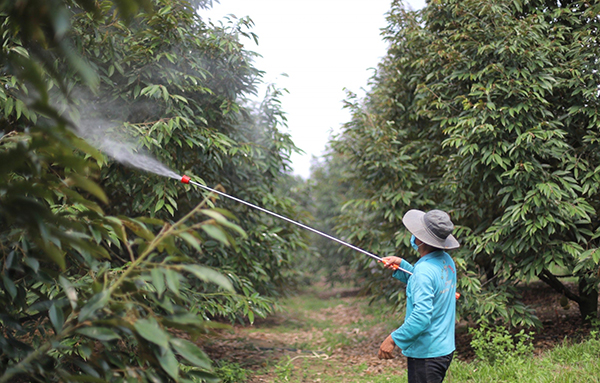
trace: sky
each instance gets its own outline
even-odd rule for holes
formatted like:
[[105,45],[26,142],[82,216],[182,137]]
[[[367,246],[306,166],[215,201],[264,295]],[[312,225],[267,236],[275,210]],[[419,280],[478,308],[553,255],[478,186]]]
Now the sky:
[[[266,72],[263,80],[287,91],[281,98],[282,108],[286,114],[288,126],[281,129],[290,134],[296,146],[305,153],[291,156],[293,173],[307,179],[310,174],[311,159],[322,155],[330,138],[340,131],[341,126],[350,120],[350,113],[342,107],[346,96],[346,90],[363,96],[374,70],[386,52],[387,46],[381,37],[381,29],[387,25],[384,14],[390,10],[391,0],[220,0],[212,9],[199,11],[202,17],[226,23],[225,17],[250,17],[254,23],[252,30],[258,37],[258,46],[252,39],[241,40],[247,50],[256,52],[263,56],[256,59],[255,67]],[[425,6],[425,0],[404,0],[408,8],[419,9]]]

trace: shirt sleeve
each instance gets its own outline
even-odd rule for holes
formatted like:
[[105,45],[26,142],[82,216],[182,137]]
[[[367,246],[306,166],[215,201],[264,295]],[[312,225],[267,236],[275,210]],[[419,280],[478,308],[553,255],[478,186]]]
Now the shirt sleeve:
[[411,290],[413,306],[408,317],[404,321],[403,325],[391,334],[395,343],[400,349],[404,350],[411,346],[423,331],[425,331],[431,322],[433,310],[434,288],[433,280],[424,271],[411,276]]
[[[394,278],[399,280],[405,283],[408,283],[408,279],[409,279],[411,275],[406,273],[405,272],[400,270],[396,270],[392,275]],[[408,271],[412,273],[414,268],[415,267],[408,262],[403,259],[402,260],[400,266],[403,269]]]

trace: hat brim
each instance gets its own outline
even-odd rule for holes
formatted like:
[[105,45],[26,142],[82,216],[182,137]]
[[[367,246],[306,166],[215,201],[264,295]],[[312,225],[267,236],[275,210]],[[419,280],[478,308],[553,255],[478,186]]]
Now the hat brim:
[[456,238],[451,234],[444,240],[435,236],[427,230],[424,220],[425,212],[415,209],[410,210],[403,216],[402,221],[406,228],[418,239],[427,244],[436,248],[445,249],[455,249],[461,246],[460,245]]

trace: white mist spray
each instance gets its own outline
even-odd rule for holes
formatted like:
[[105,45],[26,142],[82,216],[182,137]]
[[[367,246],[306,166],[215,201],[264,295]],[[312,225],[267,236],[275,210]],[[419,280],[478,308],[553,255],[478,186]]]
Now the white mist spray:
[[96,117],[98,113],[96,109],[97,105],[92,102],[87,101],[85,95],[79,93],[76,98],[83,107],[79,107],[76,112],[71,115],[81,116],[75,119],[73,124],[76,130],[76,134],[85,140],[90,144],[118,162],[124,165],[159,175],[175,179],[179,179],[182,177],[149,154],[137,143],[134,137],[125,133],[118,133],[115,128],[119,123]]
[[107,131],[109,128],[106,122],[101,120],[85,120],[77,124],[77,134],[89,143],[107,155],[124,165],[132,167],[159,175],[176,179],[180,179],[182,177],[148,154],[143,152],[145,151],[134,143],[132,138],[120,136],[119,140],[112,139]]

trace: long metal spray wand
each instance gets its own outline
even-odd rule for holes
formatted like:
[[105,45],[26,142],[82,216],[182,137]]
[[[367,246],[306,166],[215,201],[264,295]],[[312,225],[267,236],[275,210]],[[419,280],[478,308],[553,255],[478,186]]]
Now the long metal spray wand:
[[[353,245],[336,238],[306,225],[270,211],[266,209],[227,194],[190,180],[190,177],[183,175],[180,182],[187,184],[192,184],[199,187],[219,195],[233,200],[263,212],[271,215],[317,234],[364,254],[380,262],[384,263],[382,258]],[[412,275],[410,271],[404,269],[394,264],[392,268],[406,273]]]

